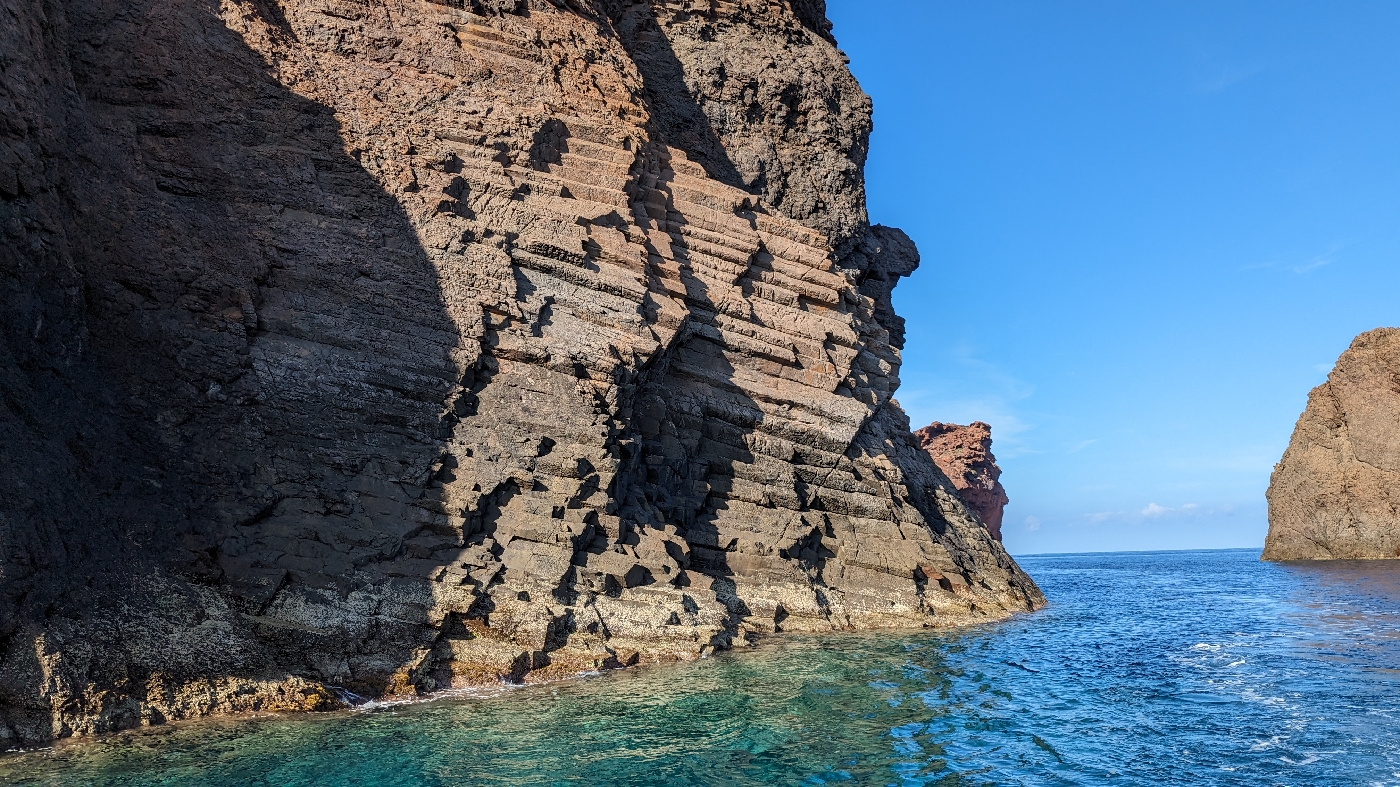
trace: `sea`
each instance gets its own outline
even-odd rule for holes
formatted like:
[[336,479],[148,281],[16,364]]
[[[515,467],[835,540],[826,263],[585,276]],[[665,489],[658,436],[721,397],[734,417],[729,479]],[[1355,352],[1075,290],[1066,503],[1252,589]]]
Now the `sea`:
[[214,720],[178,724],[0,756],[0,783],[11,785],[472,787],[486,785],[1400,785],[1400,562],[1262,563],[1256,550],[1027,556],[1019,559],[1051,600],[1047,609],[995,624],[960,630],[771,637],[755,647],[685,664],[630,669],[562,682],[331,714]]

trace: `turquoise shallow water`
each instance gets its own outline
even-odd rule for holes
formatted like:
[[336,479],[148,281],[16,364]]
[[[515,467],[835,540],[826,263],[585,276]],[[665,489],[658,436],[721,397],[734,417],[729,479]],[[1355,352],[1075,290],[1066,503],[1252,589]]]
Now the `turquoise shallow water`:
[[1277,565],[1260,563],[1256,551],[1031,556],[1020,560],[1053,602],[1045,611],[970,631],[776,638],[752,652],[722,655],[695,664],[639,669],[549,686],[507,690],[491,696],[343,714],[196,723],[0,758],[0,783],[30,785],[359,785],[383,787],[502,785],[1088,785],[1107,784],[1400,785],[1400,564]]

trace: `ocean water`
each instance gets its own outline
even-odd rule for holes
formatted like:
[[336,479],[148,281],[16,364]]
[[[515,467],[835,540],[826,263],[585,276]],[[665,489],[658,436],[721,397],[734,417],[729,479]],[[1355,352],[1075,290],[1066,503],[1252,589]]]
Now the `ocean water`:
[[1049,609],[1003,623],[961,631],[777,637],[748,652],[724,654],[697,663],[624,671],[552,685],[504,690],[481,696],[328,715],[215,721],[171,726],[0,758],[0,783],[19,785],[358,785],[384,787],[514,785],[1400,785],[1400,563],[1283,565],[1259,563],[1257,550],[1040,556],[1020,560],[1052,600]]

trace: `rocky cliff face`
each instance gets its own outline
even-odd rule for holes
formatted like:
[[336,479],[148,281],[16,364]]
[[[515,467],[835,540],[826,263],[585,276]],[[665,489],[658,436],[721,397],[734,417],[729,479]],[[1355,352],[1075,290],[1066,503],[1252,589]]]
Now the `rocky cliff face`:
[[1039,590],[980,525],[919,445],[894,399],[903,334],[889,292],[919,261],[903,232],[867,224],[861,175],[871,109],[830,38],[820,1],[626,2],[619,0],[0,0],[0,328],[0,737],[25,743],[212,713],[334,707],[345,695],[400,695],[497,680],[532,680],[643,660],[690,658],[773,631],[943,625],[993,619],[1043,603]]
[[1263,556],[1266,560],[1347,559],[1400,559],[1400,329],[1379,329],[1360,335],[1339,359],[1327,382],[1313,389],[1284,456],[1274,471],[1268,492],[1270,526]]
[[960,497],[977,515],[993,538],[1000,543],[1004,509],[1009,500],[1005,490],[999,480],[1001,472],[991,451],[991,428],[988,424],[978,421],[966,426],[936,422],[914,432],[923,449],[929,453],[937,466],[950,480]]

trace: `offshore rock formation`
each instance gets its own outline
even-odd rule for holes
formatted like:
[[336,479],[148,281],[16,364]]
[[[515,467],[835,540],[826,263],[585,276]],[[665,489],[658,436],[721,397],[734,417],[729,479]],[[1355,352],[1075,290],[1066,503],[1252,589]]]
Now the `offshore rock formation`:
[[1263,556],[1265,560],[1400,559],[1400,329],[1377,329],[1358,336],[1339,359],[1327,382],[1313,389],[1284,456],[1273,472],[1268,492],[1270,526]]
[[924,450],[928,452],[938,467],[951,481],[959,496],[977,515],[993,538],[1000,542],[1004,509],[1009,500],[1005,490],[999,480],[1001,472],[991,451],[991,427],[983,422],[977,421],[966,426],[936,422],[914,432]]
[[346,695],[391,696],[499,680],[533,680],[644,660],[691,658],[773,631],[961,624],[1038,607],[1042,594],[980,525],[914,438],[894,399],[903,334],[889,292],[919,261],[903,232],[867,224],[862,179],[871,108],[830,37],[820,0],[628,3],[621,0],[0,0],[0,460],[0,738],[26,743],[213,713],[336,707]]

